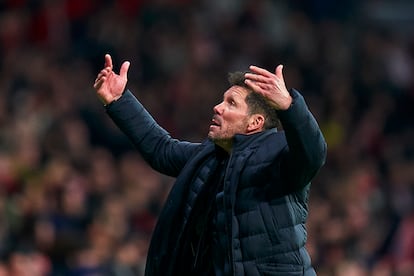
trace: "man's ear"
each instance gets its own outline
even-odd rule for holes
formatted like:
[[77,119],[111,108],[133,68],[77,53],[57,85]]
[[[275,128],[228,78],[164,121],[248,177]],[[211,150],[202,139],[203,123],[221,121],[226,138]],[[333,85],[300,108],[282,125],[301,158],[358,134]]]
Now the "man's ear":
[[263,130],[265,119],[265,117],[261,114],[254,114],[250,116],[248,123],[247,129],[247,133],[252,133],[257,132]]

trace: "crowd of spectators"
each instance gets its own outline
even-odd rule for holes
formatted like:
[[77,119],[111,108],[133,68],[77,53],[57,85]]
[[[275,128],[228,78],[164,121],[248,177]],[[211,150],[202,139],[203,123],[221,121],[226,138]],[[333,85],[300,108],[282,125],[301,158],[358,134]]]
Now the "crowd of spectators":
[[116,68],[125,60],[130,60],[129,87],[145,105],[161,125],[178,138],[199,142],[205,138],[214,105],[219,102],[226,87],[227,72],[246,69],[251,63],[273,70],[279,63],[283,64],[287,86],[297,88],[305,96],[327,139],[329,159],[312,185],[308,228],[308,248],[319,276],[363,276],[414,275],[414,107],[414,38],[405,24],[390,24],[378,21],[362,3],[374,2],[374,6],[388,1],[363,1],[181,0],[2,0],[0,4],[0,169],[0,276],[87,275],[129,276],[142,275],[148,243],[158,213],[173,180],[155,172],[145,164],[126,138],[107,117],[92,88],[95,77],[103,65],[105,52],[112,54]]

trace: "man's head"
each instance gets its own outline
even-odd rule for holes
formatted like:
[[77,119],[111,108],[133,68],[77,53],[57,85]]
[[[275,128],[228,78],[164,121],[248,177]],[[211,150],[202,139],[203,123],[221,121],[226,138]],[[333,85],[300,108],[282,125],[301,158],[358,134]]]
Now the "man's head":
[[229,73],[229,79],[230,88],[224,94],[222,102],[213,108],[214,112],[208,135],[208,137],[218,145],[229,151],[232,145],[232,139],[235,134],[243,134],[248,135],[279,126],[279,121],[275,109],[271,107],[265,98],[261,95],[253,91],[250,87],[245,84],[244,72]]

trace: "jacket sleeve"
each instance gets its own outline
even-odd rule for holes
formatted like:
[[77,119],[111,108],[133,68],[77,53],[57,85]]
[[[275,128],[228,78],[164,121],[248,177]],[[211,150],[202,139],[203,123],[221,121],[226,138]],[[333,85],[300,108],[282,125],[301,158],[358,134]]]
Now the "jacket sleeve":
[[288,183],[292,183],[297,187],[302,187],[308,184],[324,164],[326,159],[327,147],[325,140],[316,120],[308,108],[303,97],[298,91],[291,89],[290,93],[293,99],[292,105],[286,111],[278,111],[278,115],[283,126],[288,144],[288,149],[285,160],[282,165],[282,171],[283,177],[289,179]]
[[169,133],[156,123],[154,119],[130,91],[126,90],[120,99],[106,106],[106,110],[108,114],[118,127],[123,131],[138,150],[149,165],[153,168],[161,173],[171,176],[176,177],[191,156],[200,146],[200,144],[180,141],[171,137]]

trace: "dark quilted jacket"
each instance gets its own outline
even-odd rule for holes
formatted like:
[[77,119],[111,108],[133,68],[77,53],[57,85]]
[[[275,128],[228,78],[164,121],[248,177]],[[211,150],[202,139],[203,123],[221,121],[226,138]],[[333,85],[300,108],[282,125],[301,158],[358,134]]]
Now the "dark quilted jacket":
[[[224,179],[223,205],[218,206],[218,216],[223,218],[219,223],[226,224],[219,227],[225,236],[230,259],[231,275],[316,275],[311,265],[310,257],[305,249],[306,235],[305,223],[308,213],[307,203],[309,194],[310,182],[325,161],[326,153],[326,144],[317,123],[309,111],[301,95],[296,90],[290,90],[294,102],[288,110],[279,112],[284,131],[269,130],[251,135],[236,135]],[[182,240],[182,234],[201,186],[206,182],[215,164],[215,157],[216,146],[209,140],[199,143],[184,142],[171,138],[169,134],[159,126],[131,93],[127,90],[119,100],[108,105],[107,112],[123,132],[127,135],[150,165],[157,171],[177,178],[158,220],[152,239],[147,258],[146,275],[172,275],[177,263],[177,251]]]

